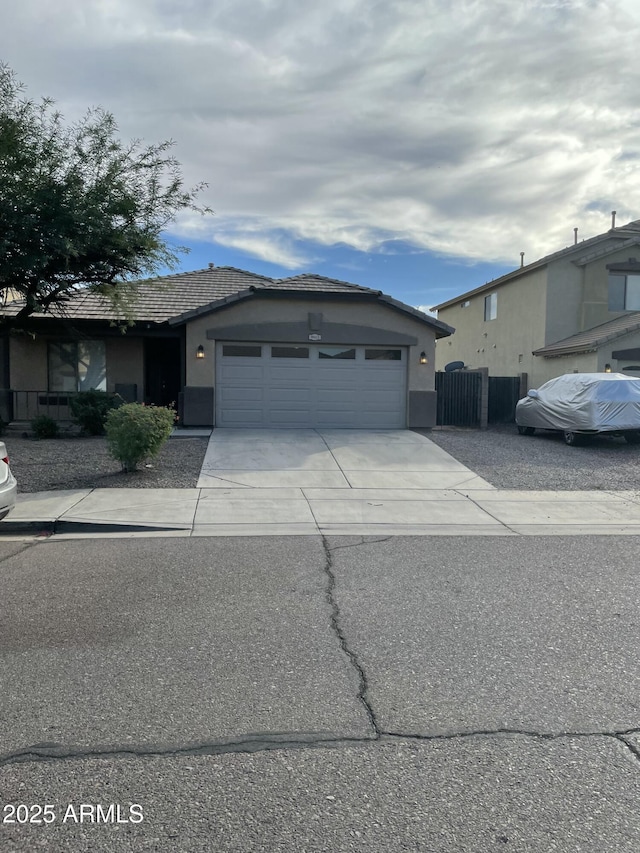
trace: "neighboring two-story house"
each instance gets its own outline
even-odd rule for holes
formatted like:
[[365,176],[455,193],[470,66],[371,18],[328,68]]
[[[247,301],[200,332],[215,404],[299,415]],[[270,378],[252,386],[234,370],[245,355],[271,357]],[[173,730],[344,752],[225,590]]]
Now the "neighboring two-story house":
[[441,370],[451,362],[460,361],[468,368],[487,368],[492,376],[512,376],[527,373],[529,387],[536,387],[551,378],[565,373],[609,371],[640,375],[640,219],[620,227],[613,227],[604,234],[574,244],[434,307],[439,319],[456,329],[455,335],[439,341],[436,351],[436,369]]

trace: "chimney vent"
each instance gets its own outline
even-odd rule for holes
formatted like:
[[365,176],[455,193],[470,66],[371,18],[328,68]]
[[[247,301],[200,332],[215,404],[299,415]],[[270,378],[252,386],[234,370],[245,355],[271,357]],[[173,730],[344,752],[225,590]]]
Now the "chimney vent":
[[213,262],[209,262],[208,264],[208,268],[210,269],[214,269],[215,268],[215,264]]
[[614,209],[611,213],[612,219],[611,228],[614,229],[615,227],[616,212]]
[[524,266],[524,252],[520,252],[521,262],[520,267],[523,268]]
[[577,245],[578,241],[578,229],[576,226],[574,229],[574,245]]

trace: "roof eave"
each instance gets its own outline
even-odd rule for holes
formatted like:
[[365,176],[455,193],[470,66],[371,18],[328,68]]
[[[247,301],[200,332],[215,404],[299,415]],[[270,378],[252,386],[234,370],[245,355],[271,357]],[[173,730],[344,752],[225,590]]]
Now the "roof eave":
[[548,261],[544,260],[540,260],[527,265],[504,275],[472,290],[466,292],[459,295],[454,298],[430,308],[431,311],[442,310],[455,305],[460,302],[477,295],[491,291],[500,286],[520,276],[544,267],[548,265]]

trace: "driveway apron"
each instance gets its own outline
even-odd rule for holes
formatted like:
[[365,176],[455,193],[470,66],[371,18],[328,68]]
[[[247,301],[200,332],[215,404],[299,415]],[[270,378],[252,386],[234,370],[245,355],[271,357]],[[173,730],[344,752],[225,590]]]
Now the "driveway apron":
[[417,528],[441,532],[453,525],[464,524],[477,532],[506,532],[503,526],[482,509],[466,499],[466,489],[492,490],[492,486],[428,439],[409,430],[257,430],[221,429],[213,431],[198,483],[203,492],[195,516],[194,535],[210,535],[212,525],[222,525],[225,534],[260,533],[335,533],[360,534],[395,531],[409,534]]

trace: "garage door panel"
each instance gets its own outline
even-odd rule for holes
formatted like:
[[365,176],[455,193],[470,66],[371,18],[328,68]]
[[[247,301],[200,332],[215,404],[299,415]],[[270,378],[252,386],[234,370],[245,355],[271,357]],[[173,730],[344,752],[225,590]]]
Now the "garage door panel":
[[242,387],[234,386],[229,388],[221,387],[218,392],[221,400],[224,404],[234,404],[240,402],[261,403],[264,398],[265,391],[262,387],[256,386],[252,386]]
[[271,357],[272,348],[285,345],[262,345],[262,358],[223,357],[221,344],[217,349],[216,422],[218,426],[276,427],[371,428],[391,429],[406,427],[406,351],[402,350],[402,360],[365,359],[365,347],[359,346],[342,348],[355,350],[356,359],[319,359],[320,345],[309,345],[309,359]]
[[237,426],[239,422],[245,425],[261,426],[263,419],[263,408],[256,409],[224,408],[218,417],[218,426]]
[[292,388],[276,386],[267,389],[266,395],[270,403],[278,402],[285,403],[295,403],[299,404],[305,402],[310,403],[312,399],[312,393],[310,388]]
[[309,367],[305,365],[303,368],[295,364],[290,366],[282,365],[281,360],[276,363],[270,362],[269,377],[269,381],[286,383],[291,382],[298,382],[302,384],[308,384],[312,373]]
[[222,384],[229,384],[238,382],[244,384],[253,381],[263,385],[264,377],[264,372],[262,364],[254,365],[226,363],[223,361],[219,374],[219,385],[221,380]]
[[317,389],[316,397],[318,405],[336,408],[338,403],[341,403],[349,408],[353,407],[354,400],[354,396],[357,392],[352,388],[340,388],[336,389],[328,387]]
[[310,410],[295,410],[273,409],[268,412],[268,422],[270,426],[281,427],[290,427],[288,428],[301,427],[313,427],[312,414]]

